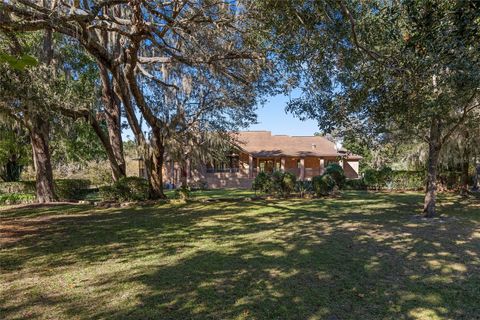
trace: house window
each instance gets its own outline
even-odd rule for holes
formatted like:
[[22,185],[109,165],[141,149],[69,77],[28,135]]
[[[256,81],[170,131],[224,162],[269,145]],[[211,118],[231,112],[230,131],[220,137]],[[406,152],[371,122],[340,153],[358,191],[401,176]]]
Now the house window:
[[301,168],[301,160],[297,160],[297,168]]
[[280,171],[281,169],[281,163],[280,162],[276,162],[275,165],[275,169],[276,171]]
[[239,170],[240,163],[239,162],[239,156],[235,155],[233,156],[228,156],[225,160],[221,161],[215,160],[211,163],[207,164],[207,173],[231,172],[238,172]]
[[259,163],[260,171],[261,172],[265,172],[265,162],[261,162]]

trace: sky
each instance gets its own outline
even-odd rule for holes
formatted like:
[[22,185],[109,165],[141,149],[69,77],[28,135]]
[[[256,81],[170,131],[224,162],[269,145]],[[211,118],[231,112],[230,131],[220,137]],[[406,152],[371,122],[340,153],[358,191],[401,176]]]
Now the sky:
[[[262,130],[271,131],[273,135],[280,135],[278,134],[296,136],[312,136],[314,133],[319,131],[316,121],[310,120],[302,121],[290,114],[285,112],[285,108],[290,98],[289,96],[281,95],[278,95],[268,98],[266,103],[262,106],[258,106],[257,113],[257,123],[243,130]],[[133,140],[133,134],[130,128],[123,130],[122,135],[125,140]],[[294,94],[296,93],[294,89]]]
[[302,121],[290,114],[285,112],[285,108],[289,100],[289,96],[277,95],[270,98],[264,106],[260,106],[257,111],[257,118],[258,124],[252,125],[247,130],[265,130],[270,131],[274,134],[282,134],[300,136],[309,136],[319,131],[318,126],[316,121],[310,120]]

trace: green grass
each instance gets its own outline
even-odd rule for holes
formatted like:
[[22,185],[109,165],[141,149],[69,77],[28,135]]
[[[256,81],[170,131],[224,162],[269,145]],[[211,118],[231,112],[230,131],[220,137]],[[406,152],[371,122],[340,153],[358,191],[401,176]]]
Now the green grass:
[[[61,206],[1,210],[2,247],[0,255],[0,318],[7,319],[476,319],[480,313],[480,205],[478,199],[465,200],[451,195],[441,196],[439,210],[445,219],[428,222],[415,218],[422,199],[421,193],[385,194],[346,192],[342,197],[335,199],[306,200],[193,202],[185,204],[166,204],[155,207],[95,210],[92,206]],[[225,197],[225,191],[210,191],[196,195]],[[228,191],[230,195],[246,196],[243,191]]]

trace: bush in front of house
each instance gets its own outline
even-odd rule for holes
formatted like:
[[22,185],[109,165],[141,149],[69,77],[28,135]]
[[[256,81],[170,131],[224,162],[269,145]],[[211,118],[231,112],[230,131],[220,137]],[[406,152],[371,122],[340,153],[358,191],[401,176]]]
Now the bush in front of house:
[[124,177],[115,182],[109,186],[104,186],[100,188],[100,196],[103,201],[143,201],[149,199],[149,186],[147,180],[143,178],[137,177]]
[[335,163],[330,163],[325,169],[325,170],[324,174],[329,175],[334,179],[335,183],[340,189],[344,187],[346,181],[346,177],[343,169],[339,164]]
[[258,192],[267,194],[271,192],[273,188],[273,183],[271,178],[268,174],[264,172],[260,172],[254,179],[252,187],[255,192]]
[[276,171],[271,174],[268,174],[264,172],[259,173],[256,177],[253,183],[252,187],[254,191],[266,194],[272,194],[276,196],[287,197],[295,190],[296,182],[296,176],[289,172],[282,172]]
[[289,172],[282,172],[276,171],[270,175],[272,183],[272,192],[277,196],[288,197],[295,189],[296,176]]
[[326,174],[324,174],[320,176],[316,176],[312,178],[312,183],[313,191],[315,192],[316,196],[325,196],[332,192],[336,186],[336,182],[334,178],[329,174],[324,173]]
[[312,181],[304,181],[298,180],[300,181],[296,181],[295,188],[296,192],[298,192],[299,196],[304,199],[305,195],[310,194],[313,190],[313,185]]
[[296,185],[296,176],[292,173],[288,172],[284,172],[283,175],[282,183],[283,191],[284,195],[287,196],[291,194],[295,189]]

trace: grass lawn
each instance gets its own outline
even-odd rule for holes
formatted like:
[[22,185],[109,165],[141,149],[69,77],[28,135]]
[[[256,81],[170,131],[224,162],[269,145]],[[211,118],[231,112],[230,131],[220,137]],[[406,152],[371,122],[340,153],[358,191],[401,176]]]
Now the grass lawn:
[[[339,199],[317,200],[259,201],[165,204],[157,207],[96,209],[90,206],[58,206],[30,209],[1,209],[2,244],[0,258],[0,319],[338,319],[480,319],[480,200],[466,200],[450,195],[441,195],[439,211],[445,219],[428,222],[414,217],[422,200],[421,194],[381,194],[357,192],[347,192]],[[212,196],[225,197],[223,192],[212,192]]]

